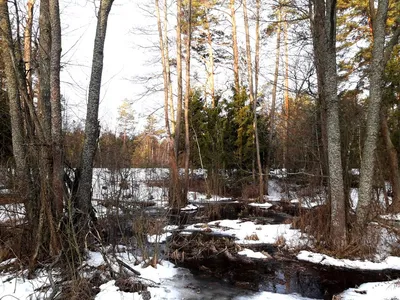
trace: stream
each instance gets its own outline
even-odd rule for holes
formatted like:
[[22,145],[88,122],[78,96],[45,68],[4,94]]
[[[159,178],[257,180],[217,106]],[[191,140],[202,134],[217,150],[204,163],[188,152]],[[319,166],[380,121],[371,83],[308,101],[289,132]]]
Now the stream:
[[[293,254],[276,245],[268,244],[258,244],[246,245],[247,248],[269,254],[272,258],[268,259],[241,258],[233,262],[229,255],[222,255],[224,247],[233,253],[233,259],[240,257],[234,248],[235,244],[232,238],[211,233],[201,234],[194,232],[190,235],[182,234],[178,229],[160,248],[165,258],[169,260],[180,268],[178,274],[163,284],[164,288],[169,286],[182,292],[181,299],[236,299],[241,296],[243,300],[263,291],[284,294],[297,294],[303,297],[318,299],[331,299],[336,294],[366,282],[386,281],[400,278],[400,271],[393,270],[373,271],[336,268],[297,260]],[[146,216],[156,219],[168,215],[168,225],[178,225],[182,230],[187,225],[226,219],[235,220],[240,219],[265,224],[275,224],[290,223],[300,210],[295,204],[275,203],[270,209],[263,209],[249,206],[246,202],[236,201],[195,203],[199,209],[195,211],[173,212],[166,213],[165,209],[149,206],[143,208]],[[216,245],[217,250],[212,253],[205,250],[200,256],[190,255],[190,249],[198,250],[196,242],[207,249],[207,245]],[[183,252],[181,257],[175,258],[172,255],[175,250]]]
[[[194,299],[234,299],[237,295],[249,296],[261,291],[272,292],[282,294],[297,294],[305,297],[319,299],[331,299],[335,295],[349,288],[353,288],[366,282],[385,281],[400,278],[400,271],[392,270],[372,271],[337,268],[300,261],[287,252],[279,250],[277,246],[268,244],[260,244],[249,247],[255,251],[264,251],[271,255],[273,259],[265,260],[250,259],[250,262],[240,263],[233,263],[220,255],[200,259],[186,260],[182,262],[172,261],[181,267],[187,268],[193,276],[189,284],[198,294]],[[205,205],[195,212],[184,212],[177,215],[171,215],[170,223],[182,225],[226,219],[262,220],[263,223],[278,224],[290,221],[298,212],[298,208],[293,205],[286,207],[278,207],[267,209],[254,208],[239,202],[228,202],[224,203],[214,203]]]

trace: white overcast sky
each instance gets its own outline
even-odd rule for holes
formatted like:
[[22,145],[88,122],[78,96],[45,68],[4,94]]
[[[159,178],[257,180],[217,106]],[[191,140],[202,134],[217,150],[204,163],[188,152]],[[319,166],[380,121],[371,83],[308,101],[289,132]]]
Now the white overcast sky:
[[[139,46],[148,46],[150,39],[153,43],[158,44],[158,35],[145,36],[132,33],[133,29],[138,27],[149,28],[156,25],[156,21],[137,6],[144,2],[151,3],[150,13],[153,8],[153,1],[145,0],[115,0],[111,12],[109,19],[106,40],[102,92],[99,117],[103,129],[115,129],[117,116],[117,109],[124,99],[135,100],[145,90],[142,86],[134,84],[129,80],[136,76],[146,76],[154,70],[161,74],[161,64],[154,61],[154,57],[160,54]],[[99,0],[60,0],[61,6],[61,18],[63,30],[63,54],[62,61],[64,65],[62,73],[62,93],[67,100],[70,119],[84,120],[86,113],[86,102],[90,76],[92,55],[95,31],[97,19],[96,13]],[[134,109],[139,131],[144,124],[147,116],[155,112],[159,119],[162,120],[162,109],[163,95],[158,93],[134,103]],[[275,60],[275,37],[268,41],[269,48],[264,46],[263,52],[260,81],[260,88],[269,94],[272,70],[271,66]],[[216,68],[216,84],[227,91],[226,78],[232,76],[232,71],[228,68]],[[244,45],[241,14],[238,10],[238,22],[239,38],[243,49]],[[192,69],[200,70],[205,68],[197,66],[194,59]],[[226,31],[229,25],[223,24],[221,30]],[[171,30],[174,24],[169,24]],[[268,24],[262,23],[263,28]],[[267,9],[267,4],[263,3]]]
[[[137,45],[146,43],[146,38],[135,36],[131,31],[135,27],[151,23],[155,21],[144,16],[143,12],[138,9],[138,1],[132,0],[116,0],[113,5],[109,19],[106,40],[101,102],[99,116],[103,129],[115,127],[118,107],[124,99],[133,100],[137,98],[141,91],[141,87],[132,83],[130,79],[136,75],[143,74],[148,67],[145,66],[146,62],[151,56]],[[97,18],[96,13],[97,9],[93,0],[61,0],[61,18],[63,30],[63,54],[62,61],[64,65],[62,73],[62,93],[67,99],[69,114],[70,118],[83,119],[86,113],[86,102],[90,76],[92,55]],[[142,120],[160,104],[155,95],[152,100],[148,98],[135,103],[134,109],[137,113],[137,122]],[[154,100],[154,104],[148,102]]]

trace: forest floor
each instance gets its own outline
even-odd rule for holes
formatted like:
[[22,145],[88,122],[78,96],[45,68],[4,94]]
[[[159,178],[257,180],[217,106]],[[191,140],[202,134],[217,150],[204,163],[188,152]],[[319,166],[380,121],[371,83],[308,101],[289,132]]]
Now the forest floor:
[[[269,194],[261,205],[252,200],[215,196],[208,197],[199,191],[188,192],[189,205],[178,211],[170,210],[167,204],[166,187],[159,183],[167,177],[167,171],[163,169],[134,169],[116,173],[103,169],[97,169],[93,181],[94,189],[93,204],[97,212],[103,241],[90,246],[81,268],[82,274],[90,284],[92,298],[100,300],[111,299],[173,299],[278,299],[400,299],[400,257],[394,255],[398,247],[398,236],[387,228],[374,224],[376,231],[374,243],[376,252],[367,259],[339,259],[316,251],[314,238],[300,230],[296,223],[300,214],[305,212],[313,214],[324,202],[324,192],[306,193],[297,185],[283,187],[279,179],[272,179],[269,184]],[[62,283],[59,270],[45,268],[38,270],[35,279],[27,279],[27,271],[20,267],[17,259],[12,257],[0,262],[0,299],[45,299],[58,294],[56,286]],[[24,211],[22,204],[3,201],[0,205],[0,224],[18,223],[23,221]],[[385,215],[379,218],[397,224],[398,216]],[[350,191],[354,207],[357,200],[357,193],[355,189]]]

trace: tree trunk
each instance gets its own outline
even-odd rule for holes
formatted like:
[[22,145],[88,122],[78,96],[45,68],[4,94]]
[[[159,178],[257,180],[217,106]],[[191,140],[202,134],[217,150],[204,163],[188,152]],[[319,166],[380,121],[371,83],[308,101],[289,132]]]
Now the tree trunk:
[[234,61],[233,65],[234,73],[234,83],[235,93],[239,93],[240,89],[239,68],[239,54],[237,36],[236,15],[235,4],[235,0],[230,0],[231,19],[232,27],[232,37],[233,57]]
[[[257,102],[256,95],[254,94],[252,65],[251,54],[250,35],[249,30],[247,10],[247,0],[243,0],[243,4],[244,20],[246,40],[246,50],[247,64],[249,87],[249,92],[250,102],[252,106],[254,116],[253,123],[255,141],[256,149],[256,157],[259,176],[259,201],[263,201],[264,192],[263,183],[264,185],[260,153],[258,136],[257,119],[257,112],[256,110],[257,106]],[[256,35],[260,34],[257,31]]]
[[388,156],[389,161],[388,162],[391,176],[390,180],[392,188],[392,202],[391,211],[395,213],[400,213],[400,178],[398,156],[397,152],[392,142],[387,122],[387,117],[385,113],[384,114],[385,107],[383,107],[381,113],[380,120],[381,118],[381,126],[382,134],[385,144],[386,149]]
[[166,71],[167,75],[167,79],[169,86],[169,100],[170,118],[171,130],[174,135],[175,129],[175,121],[176,123],[175,115],[173,99],[172,83],[171,78],[170,63],[169,58],[169,54],[168,25],[168,7],[167,0],[164,0],[164,33],[164,44],[163,42],[164,48],[166,61],[165,62]]
[[170,174],[171,178],[170,177],[171,181],[169,193],[169,199],[170,205],[174,207],[179,208],[183,206],[183,200],[187,196],[182,194],[179,172],[179,143],[181,130],[182,110],[183,89],[182,84],[182,42],[181,31],[182,23],[181,25],[182,11],[182,0],[177,0],[177,25],[176,29],[177,41],[176,40],[177,46],[177,108],[175,133],[174,139],[173,156],[171,156],[171,165],[170,170],[172,174]]
[[269,169],[270,169],[272,161],[272,150],[273,138],[275,131],[275,114],[276,106],[277,88],[279,73],[280,52],[281,36],[281,8],[279,5],[278,12],[278,17],[277,26],[278,26],[276,34],[277,34],[276,47],[276,53],[275,64],[274,77],[272,91],[272,95],[271,106],[269,115],[270,119],[270,124],[268,141],[267,158],[267,164],[265,172],[265,190],[267,194],[269,193],[268,188]]
[[[16,180],[17,188],[20,192],[20,195],[25,204],[29,206],[29,177],[28,168],[26,160],[27,153],[24,145],[25,141],[20,98],[18,80],[14,63],[16,60],[14,53],[14,44],[12,39],[12,35],[7,0],[0,0],[0,29],[1,41],[0,39],[4,67],[4,71],[7,82],[7,92],[9,101],[11,124],[13,154],[16,166]],[[28,220],[30,213],[30,209],[27,207]]]
[[[91,204],[92,196],[91,191],[92,187],[93,163],[96,151],[96,147],[99,134],[99,127],[98,114],[104,55],[104,46],[106,35],[108,17],[114,0],[101,0],[97,18],[97,23],[96,34],[94,44],[91,76],[89,86],[88,100],[85,127],[85,138],[83,148],[79,185],[77,195],[78,206],[81,211],[80,222],[83,228],[87,230],[92,208]],[[85,230],[81,231],[85,234]]]
[[[161,24],[160,10],[159,5],[159,0],[155,0],[155,4],[157,16],[157,24],[159,36],[159,40],[161,56],[162,67],[163,73],[164,95],[164,113],[165,127],[167,131],[168,136],[171,137],[171,131],[169,123],[169,114],[168,107],[169,93],[169,89],[170,83],[169,85],[166,63],[169,59],[166,55],[165,51],[164,40],[163,32]],[[165,23],[164,26],[166,26]]]
[[336,51],[336,1],[328,0],[324,1],[315,1],[310,3],[310,16],[313,39],[315,61],[317,72],[319,93],[326,108],[327,151],[329,175],[330,224],[330,237],[333,248],[340,249],[346,246],[347,242],[345,203],[341,149],[339,117],[339,106],[337,92]]
[[288,32],[287,9],[285,9],[284,18],[284,43],[285,61],[285,65],[284,88],[284,139],[283,162],[284,168],[287,168],[287,160],[288,144],[289,122],[289,66],[288,43]]
[[208,54],[208,61],[207,72],[208,77],[207,79],[208,83],[207,85],[210,91],[211,97],[211,107],[214,108],[216,107],[215,90],[214,68],[214,55],[212,45],[212,38],[210,29],[210,25],[208,20],[208,16],[206,16],[206,28],[207,34]]
[[375,10],[374,3],[370,1],[370,11],[373,29],[373,37],[372,60],[370,66],[369,82],[370,81],[368,110],[366,128],[366,138],[364,142],[360,173],[360,177],[359,200],[357,206],[357,222],[360,229],[369,221],[370,215],[370,205],[372,197],[375,161],[375,153],[377,145],[380,121],[380,114],[382,98],[382,92],[383,78],[385,66],[385,33],[388,5],[388,0],[379,0],[377,12]]
[[61,28],[59,6],[59,0],[49,0],[49,7],[51,30],[51,42],[50,65],[50,91],[51,113],[51,131],[52,139],[53,161],[53,190],[57,219],[61,218],[63,211],[63,196],[64,198],[63,183],[64,174],[63,167],[62,140],[62,127],[61,104],[60,79],[61,61]]
[[27,12],[25,28],[24,33],[24,58],[27,81],[28,94],[32,94],[32,38],[33,15],[33,9],[35,1],[36,0],[28,0],[27,7]]
[[187,195],[189,188],[189,170],[190,148],[189,113],[189,105],[191,89],[190,80],[190,66],[191,62],[190,58],[191,52],[191,47],[192,13],[192,0],[189,0],[188,5],[188,16],[187,21],[188,23],[186,47],[186,57],[185,61],[186,67],[186,81],[185,104],[185,111],[184,115],[185,123],[185,177],[185,183],[183,195],[184,199],[187,199]]

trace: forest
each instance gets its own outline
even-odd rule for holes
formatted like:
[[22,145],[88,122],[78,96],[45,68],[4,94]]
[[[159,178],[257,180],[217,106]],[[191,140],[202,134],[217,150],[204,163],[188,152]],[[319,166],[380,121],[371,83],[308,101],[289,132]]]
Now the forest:
[[[78,120],[72,118],[67,99],[62,93],[62,74],[68,70],[63,41],[69,30],[62,23],[64,7],[71,3],[63,0],[0,0],[0,298],[35,299],[124,299],[212,299],[359,299],[400,299],[400,233],[400,176],[398,154],[400,150],[400,0],[269,0],[140,0],[135,7],[149,22],[130,31],[140,41],[137,46],[150,55],[147,72],[132,78],[132,90],[140,86],[140,99],[160,103],[157,110],[147,115],[143,126],[138,126],[137,101],[125,99],[119,107],[115,128],[104,126],[99,117],[104,79],[105,57],[119,54],[107,52],[107,28],[113,25],[109,17],[118,0],[93,0],[96,25],[83,117]],[[390,292],[382,292],[368,286],[371,281],[381,282]],[[178,285],[176,276],[190,276],[185,285]],[[213,280],[218,280],[218,294],[209,292]],[[26,279],[33,288],[20,291]]]

